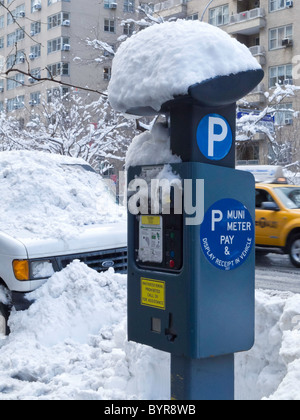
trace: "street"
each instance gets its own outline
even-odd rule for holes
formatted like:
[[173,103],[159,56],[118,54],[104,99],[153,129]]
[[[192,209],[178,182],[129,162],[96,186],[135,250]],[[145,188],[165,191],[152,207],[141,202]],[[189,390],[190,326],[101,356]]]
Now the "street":
[[298,269],[292,265],[287,255],[271,254],[265,256],[256,255],[256,289],[267,289],[285,291],[290,291],[296,293],[300,293],[300,269]]

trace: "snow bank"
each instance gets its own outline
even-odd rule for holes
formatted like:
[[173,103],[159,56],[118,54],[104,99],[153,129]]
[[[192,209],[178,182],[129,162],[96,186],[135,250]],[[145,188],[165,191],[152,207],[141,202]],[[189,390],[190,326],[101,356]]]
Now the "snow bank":
[[236,355],[236,391],[237,399],[256,400],[260,399],[281,400],[300,400],[300,295],[287,292],[256,291],[256,342],[254,348],[249,352]]
[[[113,270],[99,274],[79,261],[75,261],[60,273],[55,273],[51,279],[39,289],[28,296],[36,300],[26,312],[13,312],[10,318],[11,335],[0,342],[0,400],[28,399],[32,400],[75,399],[136,400],[168,400],[170,396],[170,355],[151,348],[127,341],[126,327],[127,315],[126,275],[115,274]],[[300,399],[300,295],[284,292],[256,291],[256,342],[254,348],[249,352],[236,355],[236,399],[256,400],[260,399],[281,400]]]
[[108,88],[109,100],[113,108],[122,113],[131,108],[151,106],[154,110],[159,111],[163,103],[173,99],[177,95],[184,95],[188,93],[188,89],[191,85],[205,81],[218,76],[226,76],[249,70],[256,70],[261,68],[246,46],[232,38],[221,29],[199,21],[193,21],[177,20],[179,21],[153,25],[131,37],[120,46],[113,61],[112,77]]
[[0,400],[13,399],[147,399],[169,398],[169,363],[167,355],[137,344],[127,342],[126,331],[126,276],[114,273],[112,269],[105,273],[99,274],[79,261],[75,261],[63,271],[55,274],[50,280],[39,289],[28,296],[37,300],[27,311],[13,312],[10,318],[11,335],[5,340],[0,341]]
[[11,151],[0,153],[0,196],[6,198],[1,202],[0,215],[0,230],[16,237],[53,237],[58,238],[69,237],[78,233],[77,228],[88,225],[107,223],[120,221],[125,218],[125,211],[114,204],[113,199],[99,175],[94,172],[84,170],[80,165],[87,165],[85,160],[33,151]]
[[173,155],[170,146],[170,140],[169,129],[163,126],[163,124],[158,123],[152,128],[151,132],[145,132],[135,137],[129,147],[126,155],[125,164],[127,170],[130,166],[147,165],[153,165],[171,163],[181,163],[181,158],[176,155]]

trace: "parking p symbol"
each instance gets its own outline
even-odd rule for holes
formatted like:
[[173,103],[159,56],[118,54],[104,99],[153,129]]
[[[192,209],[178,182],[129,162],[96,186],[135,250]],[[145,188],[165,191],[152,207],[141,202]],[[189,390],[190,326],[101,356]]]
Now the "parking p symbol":
[[216,114],[209,114],[202,119],[198,127],[197,134],[197,140],[198,146],[203,155],[207,158],[211,160],[220,160],[225,158],[230,151],[232,146],[233,141],[233,137],[231,128],[225,118],[220,115]]

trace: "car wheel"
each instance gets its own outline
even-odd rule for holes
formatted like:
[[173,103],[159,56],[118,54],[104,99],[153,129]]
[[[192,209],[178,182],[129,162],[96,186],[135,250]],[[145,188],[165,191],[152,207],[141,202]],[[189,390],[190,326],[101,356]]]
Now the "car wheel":
[[300,235],[298,235],[293,238],[292,238],[289,250],[290,259],[293,265],[297,267],[298,268],[300,268]]
[[0,304],[0,337],[7,336],[9,332],[8,325],[8,319],[9,311],[7,306],[1,303]]

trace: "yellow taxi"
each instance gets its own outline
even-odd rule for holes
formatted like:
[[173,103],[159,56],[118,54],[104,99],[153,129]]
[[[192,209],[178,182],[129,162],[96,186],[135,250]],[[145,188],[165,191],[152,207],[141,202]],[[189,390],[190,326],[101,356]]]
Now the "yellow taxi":
[[[242,167],[243,169],[252,172],[258,182],[256,184],[256,245],[258,249],[265,253],[272,252],[272,249],[280,250],[284,253],[289,255],[290,259],[294,266],[300,268],[300,186],[293,185],[289,185],[283,174],[282,168],[278,167],[255,167],[254,169]],[[263,178],[265,182],[260,182]]]

